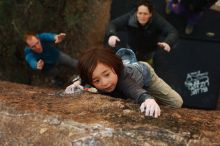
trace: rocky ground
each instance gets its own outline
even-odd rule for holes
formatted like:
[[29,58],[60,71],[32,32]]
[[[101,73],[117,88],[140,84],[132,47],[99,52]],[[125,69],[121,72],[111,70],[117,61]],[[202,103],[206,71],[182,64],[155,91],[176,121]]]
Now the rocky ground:
[[162,115],[157,119],[146,117],[139,111],[139,106],[131,101],[99,95],[100,94],[83,93],[79,95],[64,95],[62,90],[49,89],[19,84],[2,81],[0,81],[0,145],[8,146],[21,145],[38,145],[36,146],[61,145],[70,146],[74,145],[78,146],[82,145],[99,146],[105,145],[114,146],[145,145],[147,146],[152,145],[185,145],[189,146],[202,145],[206,146],[211,145],[215,146],[220,145],[220,111],[211,111],[187,109],[174,109],[167,107],[161,106],[162,111]]

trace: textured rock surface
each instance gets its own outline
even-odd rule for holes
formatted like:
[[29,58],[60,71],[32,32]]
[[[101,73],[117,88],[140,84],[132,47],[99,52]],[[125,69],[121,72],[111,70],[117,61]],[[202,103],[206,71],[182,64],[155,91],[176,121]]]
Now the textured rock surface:
[[99,146],[106,145],[114,146],[144,145],[146,146],[151,145],[187,145],[191,146],[198,145],[220,145],[220,111],[214,111],[194,110],[186,109],[173,109],[166,107],[162,107],[162,115],[157,119],[146,117],[138,110],[139,106],[130,101],[123,100],[95,94],[84,93],[80,95],[70,96],[64,96],[61,91],[49,89],[42,89],[38,87],[29,86],[1,81],[0,84],[0,144],[5,146],[10,145],[64,145],[70,146],[74,145],[78,146],[83,145]]

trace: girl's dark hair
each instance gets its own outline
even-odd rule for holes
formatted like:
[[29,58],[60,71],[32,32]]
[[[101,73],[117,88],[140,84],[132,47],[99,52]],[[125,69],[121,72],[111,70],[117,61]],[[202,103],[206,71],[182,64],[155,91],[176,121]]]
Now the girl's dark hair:
[[137,3],[135,10],[137,13],[137,9],[138,11],[139,6],[143,5],[147,7],[148,8],[150,13],[153,13],[153,6],[150,2],[149,0],[138,0]]
[[80,56],[78,65],[78,69],[80,76],[80,77],[82,80],[82,84],[88,84],[92,85],[92,75],[98,63],[102,63],[113,69],[118,76],[120,76],[120,74],[124,67],[122,61],[111,49],[103,48],[95,48],[91,49],[88,49]]

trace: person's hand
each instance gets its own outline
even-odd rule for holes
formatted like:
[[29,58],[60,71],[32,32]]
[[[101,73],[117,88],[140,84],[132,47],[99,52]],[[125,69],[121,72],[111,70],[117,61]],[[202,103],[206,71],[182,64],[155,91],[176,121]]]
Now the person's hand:
[[161,48],[163,48],[166,52],[170,52],[171,48],[170,45],[164,42],[158,42],[158,46]]
[[59,43],[63,40],[66,35],[65,33],[61,33],[55,36],[55,43]]
[[75,82],[67,87],[66,86],[65,93],[68,94],[73,94],[77,92],[79,90],[83,90],[84,89],[83,86],[80,85],[80,81],[75,81]]
[[145,116],[152,116],[156,118],[160,116],[161,111],[159,106],[154,99],[147,99],[141,104],[140,108],[141,112],[145,112]]
[[117,42],[120,42],[120,39],[116,36],[112,35],[114,36],[110,36],[108,40],[108,44],[112,47],[115,47]]
[[37,63],[37,68],[38,70],[42,70],[44,66],[44,62],[41,58]]

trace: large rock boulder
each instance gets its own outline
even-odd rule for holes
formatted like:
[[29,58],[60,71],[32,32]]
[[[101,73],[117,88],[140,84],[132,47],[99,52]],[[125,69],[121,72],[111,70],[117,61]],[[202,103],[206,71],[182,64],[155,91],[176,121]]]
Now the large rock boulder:
[[133,102],[101,95],[97,94],[85,93],[78,95],[70,96],[64,95],[61,91],[50,89],[42,89],[42,88],[0,81],[0,145],[39,145],[47,146],[56,145],[81,145],[100,146],[105,145],[116,146],[143,145],[147,146],[152,145],[186,145],[190,146],[199,145],[220,145],[220,111],[212,111],[185,109],[174,109],[167,107],[161,106],[162,111],[162,115],[156,119],[144,116],[139,110],[139,106]]

